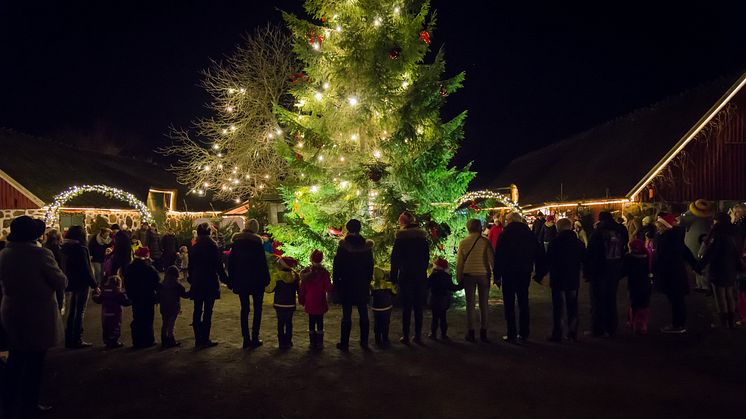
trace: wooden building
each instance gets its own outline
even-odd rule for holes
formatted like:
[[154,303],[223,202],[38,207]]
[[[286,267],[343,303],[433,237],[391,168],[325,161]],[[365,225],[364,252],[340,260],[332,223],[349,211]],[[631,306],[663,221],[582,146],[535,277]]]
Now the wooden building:
[[685,204],[700,198],[722,202],[746,200],[746,73],[721,79],[688,91],[518,158],[511,162],[493,183],[493,187],[517,184],[520,195],[520,206],[529,211],[559,212],[580,207],[596,213],[604,209],[619,210],[633,206],[639,207],[664,206],[674,211],[685,208]]

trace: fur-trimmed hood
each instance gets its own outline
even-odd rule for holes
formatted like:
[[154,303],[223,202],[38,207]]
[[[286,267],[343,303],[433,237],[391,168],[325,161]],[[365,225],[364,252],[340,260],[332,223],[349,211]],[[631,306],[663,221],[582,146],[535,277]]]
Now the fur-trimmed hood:
[[426,231],[422,229],[415,225],[411,225],[397,231],[396,234],[396,239],[427,239],[427,235]]
[[363,236],[355,234],[349,234],[339,242],[339,246],[345,250],[349,252],[359,252],[370,251],[374,248],[374,243],[372,240],[366,239]]

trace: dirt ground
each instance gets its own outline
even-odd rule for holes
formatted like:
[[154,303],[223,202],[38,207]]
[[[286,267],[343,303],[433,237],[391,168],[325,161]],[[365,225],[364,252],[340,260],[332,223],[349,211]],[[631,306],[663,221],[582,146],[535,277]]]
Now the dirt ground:
[[[353,417],[504,418],[542,417],[547,418],[701,418],[740,417],[746,405],[746,328],[730,331],[710,327],[712,304],[700,294],[689,296],[690,332],[685,335],[662,335],[656,331],[669,320],[668,304],[663,296],[654,295],[650,336],[636,338],[626,328],[614,339],[583,338],[579,343],[550,344],[546,341],[552,321],[548,287],[531,284],[532,342],[519,346],[498,342],[505,329],[499,291],[493,287],[490,311],[492,344],[471,344],[464,341],[465,323],[463,308],[449,311],[451,343],[426,342],[426,346],[406,347],[396,343],[389,349],[364,352],[355,344],[347,355],[333,348],[339,336],[340,307],[332,307],[325,320],[327,332],[324,352],[308,352],[307,319],[300,310],[294,318],[294,348],[285,352],[277,349],[275,314],[269,303],[265,305],[263,328],[264,346],[254,351],[242,351],[237,297],[225,289],[216,306],[212,337],[220,342],[219,347],[195,352],[190,325],[191,302],[186,301],[177,325],[177,337],[185,347],[161,351],[160,347],[138,351],[128,348],[106,351],[101,344],[99,306],[91,303],[87,314],[85,339],[96,344],[91,350],[53,350],[49,355],[43,399],[55,407],[54,418],[349,418]],[[581,328],[586,329],[589,323],[587,289],[582,289]],[[397,310],[392,317],[392,341],[399,338],[401,314]],[[129,330],[130,310],[126,310],[123,342],[130,344]],[[429,329],[430,317],[426,313],[425,326]],[[156,320],[157,337],[160,329],[160,318]],[[352,340],[358,337],[355,323]]]

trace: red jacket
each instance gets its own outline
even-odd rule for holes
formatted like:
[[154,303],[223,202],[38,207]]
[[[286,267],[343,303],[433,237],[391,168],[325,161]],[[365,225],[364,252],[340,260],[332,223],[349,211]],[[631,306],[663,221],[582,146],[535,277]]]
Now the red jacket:
[[495,224],[491,228],[488,234],[488,239],[492,245],[493,251],[496,247],[497,243],[499,237],[503,230],[503,227],[499,225]]
[[327,294],[331,287],[330,273],[324,268],[313,266],[305,269],[301,273],[301,280],[299,294],[299,303],[305,307],[305,312],[311,315],[323,315],[328,311]]

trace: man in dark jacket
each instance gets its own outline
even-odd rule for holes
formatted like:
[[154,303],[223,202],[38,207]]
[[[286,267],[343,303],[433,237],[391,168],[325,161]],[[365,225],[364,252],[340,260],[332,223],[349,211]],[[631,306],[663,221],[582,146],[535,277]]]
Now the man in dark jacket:
[[555,223],[559,234],[548,244],[547,259],[547,265],[549,272],[553,311],[553,330],[549,340],[555,342],[561,342],[563,337],[562,325],[563,311],[567,312],[567,338],[573,341],[577,339],[578,317],[578,293],[580,282],[581,269],[585,253],[585,245],[572,230],[572,222],[566,218],[562,218]]
[[427,269],[429,265],[429,245],[426,232],[417,225],[414,216],[408,212],[400,214],[399,221],[400,229],[397,233],[392,251],[390,278],[392,283],[399,285],[399,293],[401,299],[403,316],[402,321],[403,336],[400,340],[404,345],[409,345],[410,325],[412,311],[414,311],[415,325],[414,342],[422,344],[421,336],[423,315],[423,307],[427,291],[426,281],[427,277]]
[[337,348],[343,351],[348,350],[352,321],[352,306],[356,307],[359,314],[360,338],[360,344],[364,349],[368,348],[369,325],[368,308],[368,302],[370,298],[370,284],[373,277],[374,262],[373,253],[373,242],[360,235],[361,225],[360,220],[352,219],[346,224],[347,234],[340,242],[334,258],[332,279],[335,288],[339,293],[343,307],[343,313],[341,325],[341,338]]
[[95,279],[99,285],[103,282],[103,275],[102,268],[106,255],[106,250],[111,246],[111,240],[110,235],[112,231],[107,228],[101,228],[99,232],[88,240],[88,247],[90,254]]
[[114,246],[112,256],[112,270],[111,274],[113,275],[118,273],[121,268],[122,272],[132,261],[132,242],[130,236],[116,224],[112,224],[111,228],[113,236]]
[[622,276],[623,257],[628,251],[629,238],[626,228],[615,221],[610,213],[604,211],[599,214],[599,223],[589,239],[586,263],[584,267],[584,275],[590,284],[591,292],[592,336],[614,336],[618,325],[617,302],[617,294],[618,284]]
[[[542,278],[544,274],[544,261],[545,253],[543,244],[539,242],[518,213],[512,213],[509,218],[509,223],[505,228],[497,244],[494,261],[495,265],[493,270],[496,285],[503,288],[503,296],[507,329],[507,335],[502,338],[508,342],[525,341],[529,336],[529,309],[528,292],[532,271],[536,270],[535,278]],[[519,309],[519,327],[516,329],[516,322],[515,307],[517,298]]]
[[[240,320],[244,349],[255,348],[261,346],[263,342],[259,337],[262,313],[262,307],[265,287],[271,282],[262,239],[258,234],[259,224],[257,220],[251,218],[243,232],[235,237],[229,258],[228,264],[229,282],[234,293],[238,295],[241,303]],[[254,311],[251,334],[248,325],[248,320],[250,312],[250,299],[253,299]]]
[[210,227],[208,223],[202,223],[197,228],[197,237],[195,245],[191,248],[189,259],[189,281],[191,285],[190,294],[194,300],[193,325],[195,337],[195,345],[199,348],[215,347],[217,343],[210,340],[211,319],[215,300],[220,297],[220,282],[228,283],[228,278],[224,266],[221,253],[216,243],[210,236]]
[[535,237],[537,241],[542,242],[543,240],[543,233],[545,222],[545,217],[543,213],[539,212],[531,227],[531,230]]
[[145,348],[155,345],[153,326],[157,293],[159,286],[159,276],[157,271],[152,265],[149,248],[143,247],[136,250],[135,259],[126,269],[124,273],[124,285],[128,296],[132,303],[132,314],[131,333],[134,348]]
[[660,214],[656,222],[656,226],[659,233],[655,243],[654,264],[653,264],[655,283],[657,288],[668,296],[672,310],[672,324],[661,329],[662,333],[686,333],[686,313],[685,297],[689,292],[688,274],[686,267],[687,262],[692,268],[699,267],[696,260],[684,241],[684,232],[677,225],[675,217],[669,214]]
[[162,256],[161,260],[164,270],[171,266],[176,264],[177,255],[178,251],[178,245],[176,235],[168,229],[161,239],[161,244]]
[[69,294],[68,300],[67,321],[65,332],[65,347],[73,349],[93,346],[82,340],[84,315],[88,299],[90,295],[90,289],[97,289],[97,285],[90,262],[90,256],[86,245],[85,232],[81,226],[72,226],[68,231],[60,251],[61,255],[62,269],[67,277],[68,283],[66,290]]

